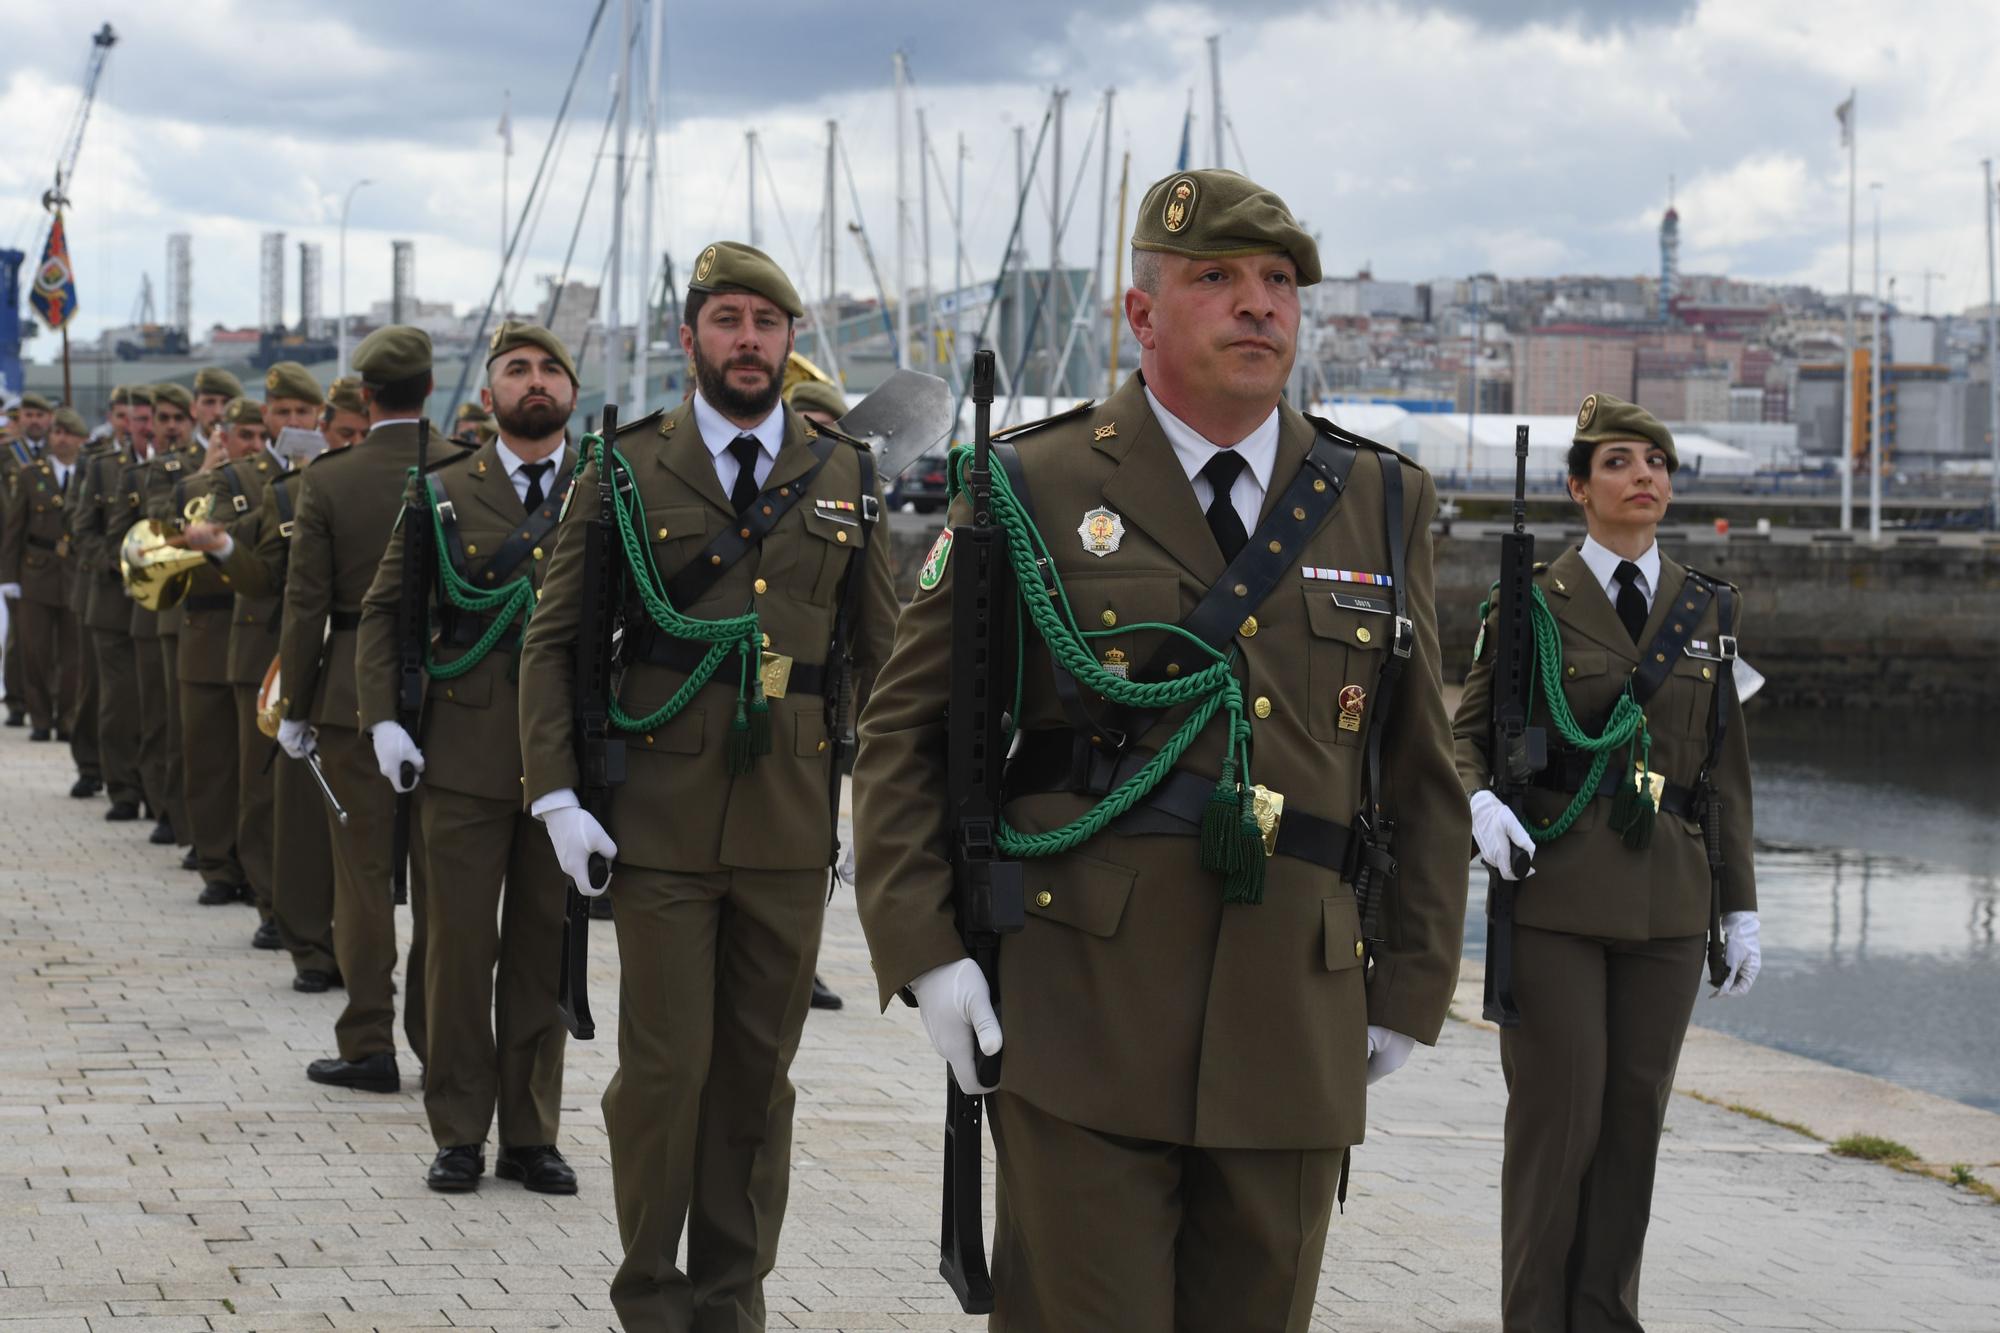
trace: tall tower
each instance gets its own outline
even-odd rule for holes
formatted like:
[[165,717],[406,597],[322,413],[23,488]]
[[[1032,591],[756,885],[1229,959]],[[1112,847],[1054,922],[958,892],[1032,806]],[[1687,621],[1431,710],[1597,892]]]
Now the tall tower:
[[300,333],[307,337],[318,336],[322,323],[322,249],[320,243],[300,242],[299,246],[300,304]]
[[1663,217],[1660,228],[1661,271],[1660,275],[1658,316],[1662,324],[1670,323],[1672,316],[1671,302],[1677,293],[1679,266],[1679,216],[1673,202],[1674,184],[1670,176],[1669,205]]
[[284,252],[285,234],[281,232],[268,232],[263,234],[261,248],[259,326],[260,330],[272,330],[282,327],[284,307]]
[[392,285],[391,322],[400,324],[409,322],[416,312],[414,289],[414,241],[395,239],[392,243]]
[[191,235],[186,233],[178,233],[167,236],[166,293],[167,322],[169,327],[191,335]]

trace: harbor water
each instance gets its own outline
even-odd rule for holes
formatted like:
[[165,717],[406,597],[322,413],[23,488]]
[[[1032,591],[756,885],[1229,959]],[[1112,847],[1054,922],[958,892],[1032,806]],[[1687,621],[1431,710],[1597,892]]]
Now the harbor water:
[[[1704,997],[1695,1009],[1695,1023],[2000,1113],[2000,781],[2000,715],[1916,715],[1898,712],[1759,709],[1750,716],[1763,970],[1750,995],[1728,1001]],[[1483,952],[1485,874],[1476,868],[1467,920],[1467,953]]]

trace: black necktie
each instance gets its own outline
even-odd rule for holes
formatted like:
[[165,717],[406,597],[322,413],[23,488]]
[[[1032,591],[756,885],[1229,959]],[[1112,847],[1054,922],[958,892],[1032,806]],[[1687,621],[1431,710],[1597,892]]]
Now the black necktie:
[[1213,497],[1206,511],[1207,523],[1226,561],[1233,561],[1247,542],[1248,535],[1241,518],[1231,500],[1231,490],[1237,478],[1246,466],[1244,459],[1233,450],[1219,449],[1203,467],[1200,474],[1211,486]]
[[1614,607],[1635,644],[1639,641],[1649,615],[1645,598],[1636,585],[1641,572],[1634,562],[1627,560],[1620,562],[1614,572],[1614,582],[1619,586]]
[[523,504],[529,513],[535,512],[543,503],[546,497],[543,480],[554,465],[548,461],[524,464],[520,470],[528,477],[528,485]]
[[758,440],[748,435],[739,435],[729,447],[729,451],[736,461],[738,469],[730,495],[730,502],[735,512],[740,516],[750,508],[758,493],[756,465],[760,451]]

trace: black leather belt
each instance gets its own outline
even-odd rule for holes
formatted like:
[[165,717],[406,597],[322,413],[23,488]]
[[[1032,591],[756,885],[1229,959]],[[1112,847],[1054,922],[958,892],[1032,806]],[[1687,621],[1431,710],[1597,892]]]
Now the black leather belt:
[[[1006,768],[1002,799],[1055,792],[1090,793],[1085,773],[1079,771],[1076,733],[1068,730],[1043,730],[1024,733]],[[1177,769],[1169,773],[1139,804],[1111,824],[1112,831],[1125,835],[1148,834],[1199,836],[1204,812],[1216,786],[1213,778]],[[1280,818],[1275,853],[1306,861],[1348,878],[1361,841],[1349,826],[1288,808]],[[1123,783],[1153,758],[1147,751],[1129,750],[1122,756],[1113,775],[1113,787]]]
[[357,631],[360,625],[361,615],[360,611],[345,611],[336,610],[328,612],[328,623],[332,631]]
[[[1591,767],[1591,756],[1583,752],[1561,752],[1550,757],[1550,765],[1532,779],[1533,786],[1566,794],[1574,794],[1582,788]],[[1690,788],[1668,781],[1660,797],[1660,810],[1689,819],[1695,818],[1695,794]],[[1601,798],[1613,798],[1626,778],[1622,761],[1615,758],[1606,765],[1594,795]]]
[[[706,656],[709,645],[668,635],[649,623],[628,622],[624,643],[624,657],[627,662],[635,661],[691,674]],[[826,671],[823,664],[795,662],[790,669],[785,695],[824,695]],[[726,659],[710,679],[709,684],[736,689],[739,682],[736,665]]]
[[186,597],[181,604],[184,611],[197,612],[233,611],[235,600],[234,594],[193,594]]

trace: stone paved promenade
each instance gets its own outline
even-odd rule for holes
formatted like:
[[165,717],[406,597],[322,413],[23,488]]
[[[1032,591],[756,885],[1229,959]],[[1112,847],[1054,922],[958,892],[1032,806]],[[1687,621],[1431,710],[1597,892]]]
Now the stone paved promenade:
[[[616,977],[609,926],[596,928],[594,986],[603,1039],[571,1046],[563,1144],[583,1177],[580,1197],[551,1201],[490,1179],[472,1196],[433,1196],[421,1183],[431,1144],[414,1090],[391,1097],[323,1091],[302,1078],[305,1062],[328,1051],[339,995],[297,996],[282,960],[250,949],[251,911],[196,907],[197,882],[133,825],[105,825],[100,802],[70,802],[61,749],[0,731],[0,1206],[0,1319],[8,1330],[610,1326],[606,1285],[618,1247],[598,1099],[615,1057]],[[1789,1132],[1682,1098],[1673,1111],[1645,1285],[1648,1329],[2000,1330],[2000,1208],[1935,1182],[1836,1158]],[[852,1330],[973,1329],[933,1272],[941,1074],[911,1013],[873,1014],[862,941],[845,892],[834,907],[823,970],[851,1007],[811,1019],[795,1075],[801,1091],[792,1207],[779,1268],[768,1288],[773,1327]],[[1456,1022],[1379,1092],[1345,1216],[1334,1223],[1314,1328],[1356,1330],[1497,1329],[1497,1182],[1502,1092],[1491,1033]]]

